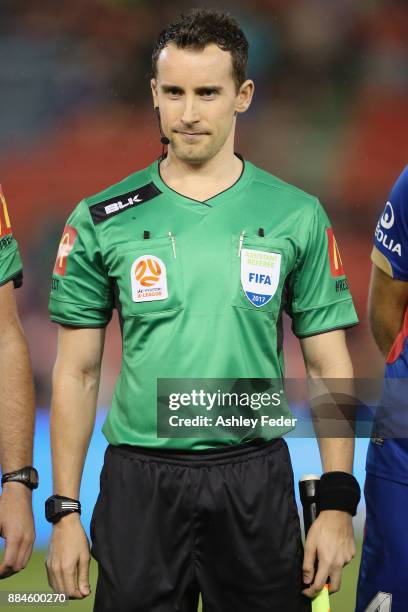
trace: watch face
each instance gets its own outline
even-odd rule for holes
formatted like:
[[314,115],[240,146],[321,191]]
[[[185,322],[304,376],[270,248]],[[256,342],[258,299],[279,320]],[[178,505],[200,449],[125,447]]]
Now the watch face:
[[49,522],[53,522],[55,518],[56,514],[56,500],[52,497],[46,500],[45,508],[45,512],[46,518]]

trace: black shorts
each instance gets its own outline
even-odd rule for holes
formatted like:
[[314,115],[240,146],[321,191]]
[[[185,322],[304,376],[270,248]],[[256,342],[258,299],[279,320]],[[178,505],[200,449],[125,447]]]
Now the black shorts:
[[293,487],[293,475],[288,449],[284,440],[278,439],[271,442],[252,442],[222,449],[194,452],[179,452],[152,450],[123,446],[108,446],[101,476],[101,489],[91,520],[92,556],[97,560],[99,571],[95,600],[94,612],[196,612],[200,592],[203,600],[203,612],[310,612],[311,602],[301,594],[303,552],[299,521]]

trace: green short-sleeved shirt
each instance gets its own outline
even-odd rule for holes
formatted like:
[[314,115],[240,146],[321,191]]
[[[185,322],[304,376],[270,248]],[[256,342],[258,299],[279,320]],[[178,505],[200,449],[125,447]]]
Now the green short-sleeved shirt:
[[20,287],[22,284],[22,263],[17,243],[12,233],[11,223],[4,195],[0,185],[0,286],[8,282],[13,281],[15,287]]
[[348,288],[339,253],[328,218],[317,199],[246,162],[240,179],[230,188],[205,202],[198,202],[177,193],[162,182],[157,161],[150,166],[80,203],[69,218],[61,241],[53,276],[50,306],[51,320],[68,325],[82,327],[100,327],[108,325],[114,306],[118,309],[123,335],[122,367],[103,431],[111,444],[135,444],[149,447],[204,448],[215,445],[213,440],[159,439],[156,434],[156,378],[281,378],[284,374],[282,339],[282,313],[285,309],[292,318],[294,334],[302,337],[353,325],[358,321]]

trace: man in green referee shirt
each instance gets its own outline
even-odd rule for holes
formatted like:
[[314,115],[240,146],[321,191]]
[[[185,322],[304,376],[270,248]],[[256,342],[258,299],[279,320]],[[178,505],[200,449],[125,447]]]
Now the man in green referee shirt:
[[34,394],[31,368],[27,344],[18,316],[13,289],[22,286],[22,265],[16,240],[12,234],[11,223],[4,194],[0,185],[0,390],[0,462],[2,474],[2,490],[0,498],[0,534],[5,540],[4,554],[0,564],[0,580],[24,569],[30,557],[35,537],[32,509],[32,489],[37,487],[37,474],[32,465],[34,422]]
[[331,591],[339,590],[342,568],[355,555],[351,516],[355,511],[355,483],[352,476],[353,446],[352,439],[320,439],[326,493],[321,514],[310,531],[303,556],[290,460],[281,430],[276,437],[261,431],[257,441],[236,436],[220,439],[157,437],[157,379],[239,379],[280,378],[283,374],[281,319],[283,308],[292,316],[294,334],[299,336],[308,376],[350,378],[353,372],[342,329],[357,323],[330,223],[318,200],[261,170],[233,152],[237,115],[249,109],[255,85],[246,78],[248,43],[237,23],[226,14],[197,8],[166,28],[160,35],[153,51],[152,94],[167,154],[144,169],[80,203],[67,220],[55,265],[50,303],[51,318],[60,324],[58,355],[55,367],[51,422],[54,494],[46,503],[46,516],[54,525],[46,566],[51,587],[78,599],[88,595],[89,544],[79,518],[81,473],[94,423],[105,331],[114,307],[118,310],[123,340],[122,367],[103,431],[109,443],[101,476],[101,489],[91,522],[92,553],[98,562],[99,573],[94,608],[97,612],[194,612],[201,592],[205,612],[285,612],[310,610],[310,599],[331,577]]

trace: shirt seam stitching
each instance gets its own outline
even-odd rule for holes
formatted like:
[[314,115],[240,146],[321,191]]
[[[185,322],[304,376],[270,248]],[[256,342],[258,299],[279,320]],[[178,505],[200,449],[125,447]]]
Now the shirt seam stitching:
[[111,309],[111,305],[110,304],[102,305],[88,304],[80,302],[75,302],[68,300],[63,299],[52,296],[50,296],[50,300],[51,300],[64,304],[69,304],[77,306],[92,307],[97,310],[100,310]]
[[334,300],[331,302],[326,303],[321,305],[313,306],[312,307],[298,310],[292,310],[292,314],[296,314],[306,312],[310,312],[310,311],[323,309],[334,305],[341,304],[348,302],[352,302],[353,303],[352,297],[351,296],[340,300]]

